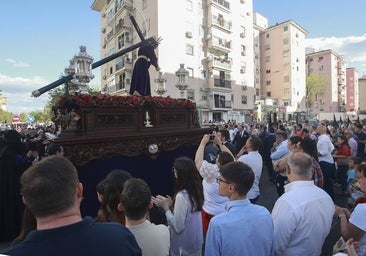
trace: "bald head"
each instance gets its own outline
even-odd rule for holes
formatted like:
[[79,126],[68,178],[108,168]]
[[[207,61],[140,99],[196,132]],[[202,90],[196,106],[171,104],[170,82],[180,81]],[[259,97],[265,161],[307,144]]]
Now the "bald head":
[[[290,171],[292,177],[298,177],[298,180],[311,180],[312,176],[312,164],[313,164],[311,156],[305,153],[301,152],[297,152],[293,153],[289,156],[287,164],[288,164]],[[290,176],[289,174],[289,178],[291,182]]]

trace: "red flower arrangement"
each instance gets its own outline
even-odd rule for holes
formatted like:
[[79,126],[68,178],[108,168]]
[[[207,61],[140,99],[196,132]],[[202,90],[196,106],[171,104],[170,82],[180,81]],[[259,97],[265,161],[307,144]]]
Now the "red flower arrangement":
[[180,107],[185,108],[195,108],[195,103],[187,99],[175,99],[170,97],[152,96],[122,96],[102,94],[97,95],[81,94],[72,94],[74,95],[64,96],[60,97],[53,108],[54,112],[58,111],[62,113],[68,113],[72,111],[78,111],[81,107],[92,106],[118,106],[126,108],[137,108],[142,107],[147,105],[154,106],[158,108]]

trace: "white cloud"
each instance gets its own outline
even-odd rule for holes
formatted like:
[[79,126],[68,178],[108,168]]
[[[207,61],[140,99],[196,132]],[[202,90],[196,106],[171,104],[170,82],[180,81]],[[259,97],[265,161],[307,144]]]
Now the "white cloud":
[[316,50],[325,50],[330,49],[334,51],[338,54],[344,56],[348,67],[352,67],[356,68],[359,73],[359,76],[366,75],[366,33],[365,35],[344,37],[339,38],[335,37],[321,38],[314,38],[306,39],[306,47],[314,48]]
[[19,68],[28,67],[31,66],[27,63],[22,61],[18,61],[11,58],[6,58],[5,61],[11,64],[15,67],[21,67]]
[[39,76],[35,76],[31,78],[17,77],[13,77],[5,75],[0,73],[0,88],[2,91],[2,95],[7,98],[7,111],[17,114],[24,112],[27,113],[36,110],[42,110],[48,98],[48,94],[46,93],[41,96],[37,98],[31,97],[32,91],[49,84],[49,81]]

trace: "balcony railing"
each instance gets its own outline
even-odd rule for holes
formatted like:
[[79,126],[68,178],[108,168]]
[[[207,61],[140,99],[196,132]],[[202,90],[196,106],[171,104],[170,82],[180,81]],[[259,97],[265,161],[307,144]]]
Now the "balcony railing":
[[217,87],[226,88],[231,89],[232,88],[231,85],[231,81],[229,80],[220,79],[214,78],[214,86]]
[[220,17],[214,15],[213,18],[213,24],[218,25],[218,26],[228,30],[231,30],[232,24],[230,21],[226,21],[224,18]]
[[232,61],[232,59],[230,58],[226,58],[228,59],[214,57],[213,62],[213,66],[216,67],[227,69],[231,69]]
[[214,0],[212,1],[223,7],[227,9],[230,9],[230,3],[228,1],[222,0]]
[[232,104],[230,103],[233,103],[229,100],[224,100],[226,101],[216,101],[214,105],[214,108],[221,108],[230,109],[232,108]]

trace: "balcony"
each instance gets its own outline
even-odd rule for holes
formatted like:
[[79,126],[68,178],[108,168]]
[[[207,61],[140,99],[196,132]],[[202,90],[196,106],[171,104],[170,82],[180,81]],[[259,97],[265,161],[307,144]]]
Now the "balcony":
[[231,70],[232,64],[232,58],[226,58],[212,57],[212,55],[209,59],[208,64],[208,68],[211,69],[213,68],[218,69]]
[[230,3],[229,1],[221,0],[209,0],[208,3],[208,4],[212,4],[220,8],[224,8],[228,10],[230,10]]
[[232,109],[232,102],[229,100],[223,99],[219,99],[215,97],[213,107],[212,105],[213,109],[213,110],[226,109],[224,110]]
[[208,48],[213,52],[218,53],[218,55],[221,55],[227,53],[231,51],[231,41],[214,36],[215,37],[210,37],[208,41]]
[[129,26],[127,22],[124,20],[120,20],[122,21],[119,21],[115,27],[115,33],[117,33],[123,29],[124,30],[132,31],[131,30],[131,26]]
[[132,63],[131,59],[130,59],[126,57],[122,60],[121,60],[117,63],[116,64],[116,72],[120,70],[132,70],[133,66],[132,68]]
[[215,87],[226,88],[230,89],[232,88],[231,85],[231,80],[226,80],[222,79],[214,78],[214,85]]
[[229,31],[231,30],[232,25],[231,21],[228,21],[223,18],[224,17],[219,17],[214,15],[212,18],[213,19],[212,21],[212,25],[219,26],[217,27],[222,28]]
[[113,36],[114,35],[114,31],[112,29],[107,35],[104,40],[106,42],[110,40]]

